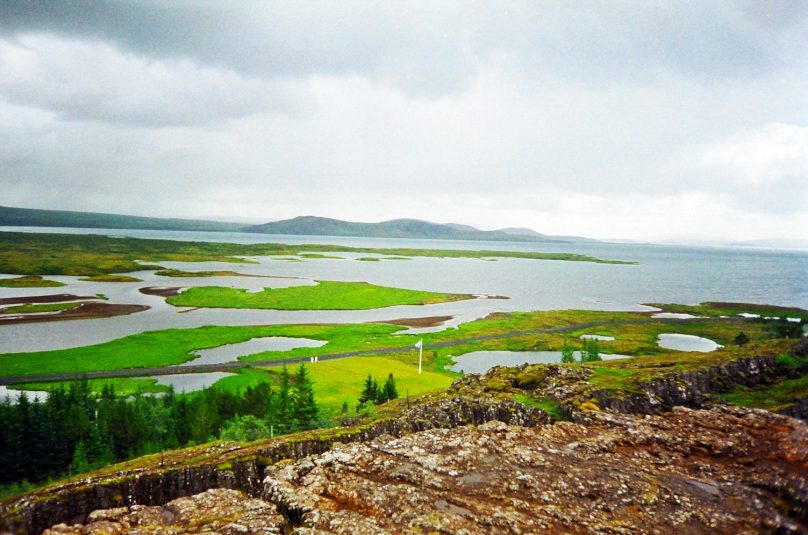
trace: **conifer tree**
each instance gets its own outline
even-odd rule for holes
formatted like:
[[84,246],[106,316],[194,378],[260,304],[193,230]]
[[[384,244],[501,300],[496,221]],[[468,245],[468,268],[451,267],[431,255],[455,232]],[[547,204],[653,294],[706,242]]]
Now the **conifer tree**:
[[281,369],[280,376],[277,409],[277,416],[278,424],[285,429],[290,429],[291,425],[291,402],[290,395],[291,377],[288,369],[285,364]]
[[296,370],[292,387],[292,398],[294,402],[293,409],[293,418],[296,425],[302,429],[309,429],[314,427],[319,411],[315,401],[312,382],[309,377],[308,371],[303,363]]
[[599,346],[597,340],[591,339],[586,339],[584,341],[580,359],[582,363],[587,362],[601,361],[602,359],[599,353]]
[[76,445],[72,461],[70,465],[73,473],[82,473],[89,470],[89,465],[85,445],[83,440],[80,440]]
[[568,343],[566,337],[564,339],[564,344],[561,351],[561,363],[571,363],[575,362],[574,352],[572,348]]
[[742,346],[749,342],[749,338],[742,330],[735,338],[734,340],[737,345]]
[[382,388],[382,391],[386,400],[386,401],[393,400],[398,398],[398,394],[394,378],[392,372],[389,375]]
[[364,405],[370,401],[376,402],[379,396],[379,389],[378,384],[373,378],[371,374],[369,374],[364,383],[364,387],[360,395],[359,400],[359,405]]

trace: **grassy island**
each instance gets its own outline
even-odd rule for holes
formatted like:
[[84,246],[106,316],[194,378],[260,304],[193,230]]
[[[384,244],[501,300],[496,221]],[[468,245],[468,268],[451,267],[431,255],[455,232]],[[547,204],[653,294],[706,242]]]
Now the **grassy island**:
[[164,269],[155,272],[155,275],[168,277],[181,278],[204,277],[234,276],[235,277],[258,277],[258,275],[251,275],[235,272],[230,270],[202,271],[189,271],[173,269]]
[[167,298],[167,303],[177,306],[220,308],[236,308],[294,310],[359,310],[379,308],[400,305],[422,305],[469,299],[473,298],[473,295],[441,293],[386,287],[360,282],[318,281],[318,284],[311,286],[295,286],[277,289],[267,288],[258,292],[249,292],[244,289],[224,287],[192,287],[178,295]]
[[143,280],[136,277],[124,275],[106,274],[102,274],[85,277],[80,279],[81,281],[92,282],[114,282],[119,283],[136,282],[140,282]]
[[0,279],[0,287],[15,288],[51,287],[60,287],[65,285],[63,283],[56,281],[45,279],[39,276],[23,276],[21,277]]
[[0,313],[5,314],[19,314],[36,313],[55,312],[73,309],[81,306],[81,303],[75,302],[62,302],[60,303],[28,304],[17,305],[8,307],[4,309],[0,310]]
[[389,257],[488,258],[516,258],[542,260],[578,261],[611,264],[634,264],[620,260],[609,260],[569,253],[526,252],[514,251],[354,247],[315,244],[293,245],[276,243],[244,244],[213,242],[193,242],[94,235],[0,232],[0,273],[50,275],[56,274],[89,276],[110,273],[125,273],[137,271],[163,269],[160,265],[147,264],[152,262],[169,261],[198,262],[207,261],[251,263],[243,257],[274,256],[293,257],[286,259],[299,261],[303,258],[327,258],[329,253],[343,252],[365,254],[377,254]]

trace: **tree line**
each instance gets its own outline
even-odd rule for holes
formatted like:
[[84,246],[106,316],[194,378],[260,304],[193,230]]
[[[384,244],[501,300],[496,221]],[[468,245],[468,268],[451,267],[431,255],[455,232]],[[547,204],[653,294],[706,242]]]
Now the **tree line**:
[[[582,346],[580,353],[580,361],[581,363],[601,361],[600,350],[599,345],[596,339],[583,339]],[[576,362],[573,348],[570,346],[565,337],[561,353],[561,363],[572,363]]]
[[263,382],[239,392],[213,387],[189,394],[177,395],[173,389],[161,396],[136,395],[129,398],[118,397],[112,384],[105,385],[99,397],[93,394],[86,380],[52,389],[44,402],[30,401],[24,393],[14,405],[7,399],[0,404],[0,484],[6,485],[40,481],[97,468],[138,456],[210,441],[216,438],[248,440],[271,434],[281,434],[317,427],[319,412],[308,371],[303,364],[292,373],[285,366],[280,370],[277,388]]
[[378,405],[398,398],[398,393],[393,374],[389,373],[385,383],[380,387],[377,381],[369,373],[365,380],[360,395],[356,409],[358,412],[369,404]]

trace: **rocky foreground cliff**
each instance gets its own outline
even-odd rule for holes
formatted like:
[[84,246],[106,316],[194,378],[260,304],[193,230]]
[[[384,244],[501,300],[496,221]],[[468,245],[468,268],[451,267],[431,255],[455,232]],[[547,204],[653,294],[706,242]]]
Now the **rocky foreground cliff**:
[[702,411],[679,408],[660,416],[643,416],[597,412],[583,414],[575,421],[529,428],[493,421],[482,425],[424,431],[396,438],[385,434],[369,442],[338,445],[322,454],[266,468],[260,496],[251,499],[238,490],[215,489],[157,506],[131,506],[92,512],[86,525],[59,525],[45,532],[51,534],[118,533],[331,533],[350,534],[415,533],[805,533],[808,525],[808,427],[798,420],[753,409],[723,408]]
[[588,368],[540,365],[495,369],[483,376],[470,375],[456,382],[448,392],[429,396],[408,408],[402,404],[388,415],[344,429],[311,432],[248,445],[228,444],[209,445],[139,460],[19,499],[0,508],[7,529],[18,532],[75,533],[581,533],[808,533],[808,428],[803,421],[757,409],[715,405],[710,393],[734,387],[757,387],[793,370],[773,356],[760,355],[683,370],[639,374],[642,380],[605,389]]

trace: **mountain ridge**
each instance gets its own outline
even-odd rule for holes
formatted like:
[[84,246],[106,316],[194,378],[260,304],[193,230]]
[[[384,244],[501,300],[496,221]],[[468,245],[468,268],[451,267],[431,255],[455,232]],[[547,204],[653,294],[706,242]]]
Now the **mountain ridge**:
[[396,219],[374,223],[353,222],[315,216],[299,216],[290,219],[246,227],[243,232],[271,234],[350,236],[363,237],[406,238],[446,239],[483,241],[520,241],[562,243],[570,241],[539,234],[534,235],[522,234],[510,234],[501,230],[483,231],[467,225],[435,223],[416,219]]
[[469,225],[453,223],[442,224],[411,218],[402,218],[372,223],[354,222],[310,215],[259,224],[253,224],[193,219],[150,217],[108,213],[39,209],[0,206],[0,226],[58,227],[79,228],[234,232],[261,234],[311,235],[332,236],[456,240],[481,241],[510,241],[551,243],[591,242],[596,240],[581,237],[545,235],[527,228],[507,228],[496,230],[481,230]]
[[122,229],[211,231],[222,232],[237,232],[249,225],[245,224],[192,219],[151,217],[104,213],[23,208],[0,206],[0,226],[64,227],[73,228],[99,228]]

